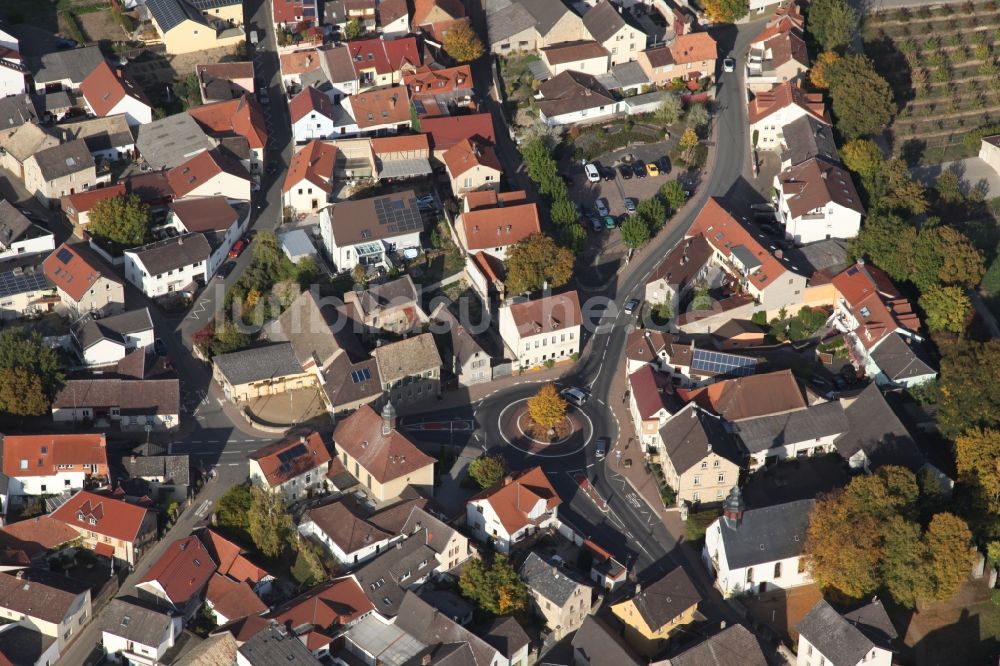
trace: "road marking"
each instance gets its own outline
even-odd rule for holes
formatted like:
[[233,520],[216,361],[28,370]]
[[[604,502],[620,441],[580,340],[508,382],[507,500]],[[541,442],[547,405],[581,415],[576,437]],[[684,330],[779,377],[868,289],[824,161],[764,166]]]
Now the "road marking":
[[195,512],[195,515],[201,518],[205,516],[210,508],[212,504],[212,500],[205,500],[199,507]]
[[237,466],[240,464],[238,463],[228,463],[227,466]]
[[210,302],[210,299],[202,298],[197,303],[189,314],[188,318],[198,320],[200,319],[199,314],[206,311],[206,304]]

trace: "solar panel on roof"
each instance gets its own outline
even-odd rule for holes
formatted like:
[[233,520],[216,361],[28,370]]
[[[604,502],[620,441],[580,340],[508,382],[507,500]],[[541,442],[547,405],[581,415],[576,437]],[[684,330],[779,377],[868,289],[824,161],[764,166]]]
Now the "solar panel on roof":
[[56,255],[59,260],[64,264],[68,264],[71,260],[73,258],[73,254],[66,248],[60,248]]
[[304,455],[308,455],[308,451],[304,444],[300,443],[290,449],[283,451],[278,454],[278,459],[282,464],[286,464]]
[[691,369],[739,377],[753,375],[756,368],[756,359],[747,357],[705,350],[695,349],[691,364]]
[[396,199],[377,199],[374,204],[376,216],[379,223],[393,233],[403,233],[423,230],[422,218],[414,200],[406,202]]
[[28,292],[44,289],[48,287],[48,283],[43,273],[39,270],[34,272],[28,271],[18,274],[12,271],[8,271],[0,274],[0,297],[5,297]]
[[361,383],[370,379],[371,377],[370,372],[368,368],[364,368],[356,371],[352,371],[351,375],[353,383]]

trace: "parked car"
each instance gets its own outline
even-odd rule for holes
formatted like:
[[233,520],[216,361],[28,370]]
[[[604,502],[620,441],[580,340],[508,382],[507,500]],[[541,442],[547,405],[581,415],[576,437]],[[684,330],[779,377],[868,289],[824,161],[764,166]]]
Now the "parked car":
[[613,168],[601,168],[600,170],[602,177],[604,181],[613,181],[615,178],[615,172]]
[[416,201],[419,208],[427,210],[436,210],[437,208],[436,200],[432,194],[425,194],[417,197]]
[[589,217],[590,226],[591,230],[595,232],[601,232],[603,228],[602,223],[600,218],[595,216]]
[[658,166],[655,163],[651,162],[646,165],[646,169],[647,175],[652,177],[656,177],[660,175]]
[[671,164],[669,158],[664,156],[657,160],[657,163],[660,173],[664,175],[669,174],[671,170]]
[[239,257],[245,249],[247,244],[243,239],[240,239],[235,242],[228,253],[228,257],[234,259]]
[[161,338],[156,338],[154,341],[154,353],[158,356],[164,356],[167,354],[167,350],[165,344]]
[[632,168],[634,175],[639,178],[643,178],[647,175],[645,163],[642,160],[638,160],[633,163]]
[[603,218],[605,228],[612,229],[616,228],[617,224],[615,218],[609,215]]
[[734,72],[735,68],[735,60],[730,57],[726,57],[723,62],[723,71],[729,73]]
[[596,440],[595,449],[595,457],[598,459],[604,459],[607,453],[609,440],[605,437],[601,437]]
[[625,180],[631,179],[633,176],[632,171],[627,165],[623,164],[618,167],[621,177]]
[[584,171],[588,181],[593,183],[600,182],[601,178],[601,175],[596,165],[592,163],[587,163],[584,167]]
[[604,217],[609,215],[608,201],[602,197],[595,200],[595,208],[599,216]]
[[627,196],[624,200],[624,206],[625,210],[628,215],[632,215],[636,213],[637,209],[637,204],[636,199]]
[[632,315],[640,304],[639,300],[635,298],[632,298],[625,302],[624,308],[624,312],[628,315]]
[[278,170],[278,165],[275,161],[270,161],[266,168],[266,173],[269,175],[274,175]]
[[218,268],[217,275],[223,280],[229,277],[235,267],[235,262],[228,261]]
[[586,403],[588,396],[583,390],[573,387],[572,387],[561,390],[561,395],[567,400],[579,406],[581,406]]

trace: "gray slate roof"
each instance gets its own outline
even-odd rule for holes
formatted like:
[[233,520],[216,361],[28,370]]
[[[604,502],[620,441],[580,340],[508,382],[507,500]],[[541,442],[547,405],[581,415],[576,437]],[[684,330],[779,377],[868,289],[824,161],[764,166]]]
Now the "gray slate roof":
[[36,86],[40,88],[48,83],[52,83],[67,79],[78,85],[105,60],[98,45],[66,50],[61,50],[46,54],[33,64],[32,73]]
[[535,26],[538,33],[544,37],[556,24],[560,19],[572,11],[560,0],[518,0],[519,3],[531,14],[535,21]]
[[623,17],[609,0],[601,0],[597,5],[587,11],[583,16],[583,23],[596,42],[602,43],[606,41],[620,30],[627,25]]
[[854,666],[875,647],[890,648],[891,642],[897,635],[881,603],[876,601],[855,611],[848,615],[842,615],[822,598],[799,623],[796,628],[800,635],[816,648],[832,666]]
[[358,293],[357,303],[365,314],[388,307],[412,303],[419,301],[417,291],[411,277],[407,274],[400,278],[377,285],[373,285]]
[[864,451],[872,467],[884,464],[902,465],[915,472],[923,466],[925,459],[909,432],[892,409],[876,384],[871,383],[845,407],[845,415],[848,420],[848,431],[834,442],[840,456],[848,459],[860,450]]
[[497,650],[481,638],[460,625],[412,592],[407,592],[400,606],[394,625],[428,646],[442,645],[463,646],[471,653],[472,661],[435,661],[431,663],[453,664],[457,666],[461,663],[490,664],[495,662]]
[[86,169],[95,167],[95,163],[89,148],[84,140],[75,140],[45,149],[35,154],[35,158],[44,179],[49,181],[69,175],[78,173]]
[[923,376],[936,374],[936,370],[921,358],[919,343],[907,344],[906,340],[897,331],[889,335],[870,352],[870,356],[882,372],[893,382],[901,381]]
[[10,247],[11,244],[22,238],[32,226],[31,221],[26,218],[16,207],[6,200],[0,200],[0,247]]
[[642,67],[637,61],[632,61],[615,65],[608,73],[597,75],[597,80],[609,90],[616,90],[624,88],[645,85],[651,82]]
[[702,409],[693,403],[690,404],[669,419],[660,430],[660,436],[665,446],[665,452],[679,475],[693,467],[706,457],[708,450],[739,465],[743,459],[732,435],[727,431],[722,419]]
[[189,455],[144,456],[137,456],[133,459],[130,455],[122,458],[122,464],[131,478],[163,477],[166,483],[171,483],[175,485],[190,485],[190,466]]
[[803,410],[742,420],[733,424],[743,444],[750,453],[757,453],[776,447],[846,433],[849,427],[843,408],[838,400],[812,405]]
[[130,602],[122,598],[114,598],[100,615],[101,620],[100,625],[102,631],[146,646],[158,646],[166,633],[171,621],[170,616]]
[[204,234],[200,233],[188,233],[129,250],[138,257],[142,264],[151,275],[158,275],[168,271],[185,267],[200,261],[207,262],[212,250],[211,246]]
[[513,3],[487,15],[487,27],[490,43],[495,44],[505,40],[512,36],[535,26],[535,18],[526,8],[519,3]]
[[768,666],[768,662],[763,653],[759,643],[753,634],[742,625],[736,624],[729,627],[701,642],[671,657],[664,662],[668,666]]
[[355,578],[379,613],[387,617],[393,617],[399,612],[408,588],[427,575],[436,568],[437,562],[434,551],[428,546],[426,530],[422,529],[384,552],[355,573]]
[[268,338],[273,341],[290,343],[300,364],[304,365],[315,356],[319,365],[323,365],[341,349],[331,327],[331,323],[319,304],[315,293],[311,289],[301,293],[278,318],[267,325],[266,330]]
[[720,518],[721,534],[729,569],[738,569],[795,557],[802,555],[809,515],[816,500],[806,499],[745,511],[739,525],[724,518]]
[[468,331],[459,323],[457,319],[448,309],[445,304],[441,304],[434,313],[433,318],[443,326],[447,327],[447,331],[440,334],[435,334],[436,339],[443,344],[458,361],[461,366],[477,354],[482,353],[485,357],[485,351]]
[[507,616],[496,618],[489,623],[477,629],[476,634],[481,637],[495,649],[509,659],[511,657],[530,642],[529,637],[514,617]]
[[632,600],[643,619],[651,629],[657,630],[668,624],[693,605],[699,604],[702,599],[690,578],[681,567],[677,567],[658,580],[636,593]]
[[202,151],[213,149],[214,145],[200,125],[188,113],[178,113],[137,127],[136,149],[154,170],[177,167]]
[[82,349],[86,349],[99,341],[107,339],[124,344],[124,339],[126,335],[154,329],[153,323],[148,308],[140,308],[104,318],[96,319],[88,315],[83,317],[74,324],[74,333]]
[[828,162],[836,164],[840,164],[840,159],[830,126],[811,116],[806,115],[782,127],[786,149],[781,154],[782,161],[790,160],[792,167],[815,157],[822,158]]
[[242,659],[241,663],[245,663],[251,666],[274,666],[278,664],[312,665],[319,666],[323,663],[315,658],[306,646],[295,634],[288,632],[273,621],[270,627],[256,634],[239,647],[238,652]]
[[13,95],[0,99],[0,130],[11,129],[29,122],[37,123],[38,117],[35,103],[30,95]]
[[560,607],[566,604],[580,585],[587,586],[587,584],[569,576],[565,570],[561,570],[555,565],[547,562],[535,553],[531,552],[521,567],[520,574],[529,588]]
[[302,367],[289,343],[277,343],[261,347],[257,347],[215,356],[213,362],[231,384],[236,385],[302,373]]
[[641,663],[632,650],[618,634],[610,629],[605,623],[589,614],[579,629],[574,635],[571,642],[574,650],[580,652],[585,658],[587,663],[595,666],[603,664],[615,666],[640,666]]
[[567,70],[540,85],[539,90],[544,97],[538,101],[539,108],[549,118],[583,110],[614,104],[615,100],[593,75]]

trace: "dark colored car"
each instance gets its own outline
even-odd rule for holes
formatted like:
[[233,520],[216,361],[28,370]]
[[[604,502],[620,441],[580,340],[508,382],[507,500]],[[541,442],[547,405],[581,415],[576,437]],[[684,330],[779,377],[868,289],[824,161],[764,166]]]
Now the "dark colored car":
[[235,267],[235,262],[229,261],[225,263],[218,269],[217,274],[223,280],[227,278],[231,274]]
[[632,178],[633,176],[632,172],[628,165],[622,164],[618,168],[620,174],[623,179],[627,180]]
[[669,174],[671,170],[671,163],[668,157],[664,156],[660,158],[656,162],[660,172],[662,175]]
[[613,168],[601,168],[600,171],[602,177],[604,181],[613,181],[615,178],[615,172]]
[[278,170],[278,164],[273,161],[267,164],[266,173],[269,175],[274,175]]
[[165,344],[161,338],[154,339],[154,351],[157,356],[165,356],[167,352]]
[[632,165],[632,170],[634,175],[639,178],[645,178],[647,175],[646,166],[643,160],[636,160]]
[[601,218],[596,216],[591,216],[589,220],[591,227],[590,227],[593,232],[598,233],[602,231],[603,227]]

